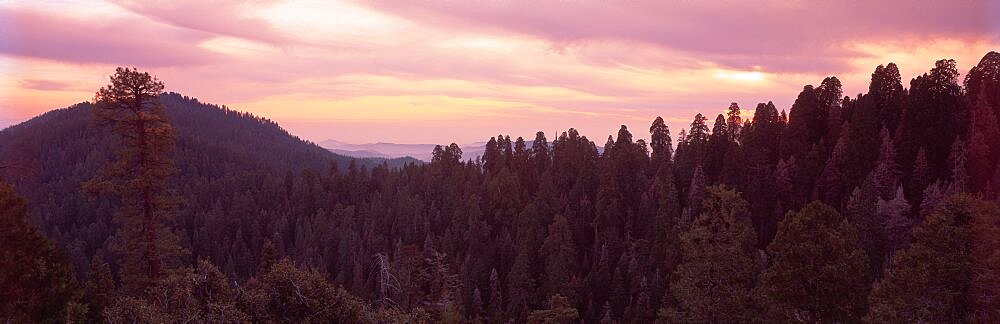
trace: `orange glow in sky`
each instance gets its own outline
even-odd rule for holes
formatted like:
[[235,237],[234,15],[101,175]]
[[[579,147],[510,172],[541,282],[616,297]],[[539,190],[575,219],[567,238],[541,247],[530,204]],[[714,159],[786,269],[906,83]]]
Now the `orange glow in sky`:
[[48,111],[91,99],[116,66],[134,66],[153,73],[166,83],[168,90],[274,119],[295,135],[315,141],[426,143],[472,143],[500,133],[532,138],[535,130],[553,134],[573,126],[592,139],[602,139],[625,123],[641,138],[655,116],[664,116],[674,135],[700,111],[711,119],[735,101],[748,110],[760,102],[774,101],[780,109],[787,109],[803,86],[835,74],[842,80],[846,96],[866,91],[871,72],[878,64],[898,63],[906,86],[909,79],[930,69],[936,59],[954,58],[965,72],[988,51],[1000,49],[1000,1],[939,1],[811,2],[807,9],[798,1],[739,2],[735,1],[476,1],[398,0],[329,2],[292,0],[232,1],[0,1],[0,128]]

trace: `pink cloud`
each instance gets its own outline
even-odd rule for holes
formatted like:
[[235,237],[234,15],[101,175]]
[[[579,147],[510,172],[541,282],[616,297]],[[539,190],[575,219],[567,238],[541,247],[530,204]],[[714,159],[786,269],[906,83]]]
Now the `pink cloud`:
[[54,91],[70,89],[74,86],[71,83],[59,81],[50,80],[28,79],[20,82],[20,87],[25,89],[40,90],[47,90]]
[[272,44],[283,45],[292,42],[291,38],[277,31],[264,20],[245,16],[242,12],[245,6],[259,5],[270,1],[232,1],[228,0],[170,1],[155,1],[111,0],[116,4],[130,11],[150,18],[157,21],[180,27],[221,35],[235,37]]
[[[698,111],[712,118],[734,100],[750,111],[757,102],[774,101],[780,109],[787,109],[804,83],[817,84],[825,75],[837,75],[844,82],[846,95],[865,90],[873,67],[891,60],[901,65],[904,80],[933,66],[933,58],[957,58],[962,71],[975,62],[964,54],[982,55],[982,49],[998,44],[1000,0],[989,4],[962,1],[951,4],[893,0],[889,3],[773,2],[750,4],[721,0],[704,4],[694,1],[526,1],[377,0],[354,3],[287,2],[212,0],[171,2],[116,0],[115,6],[100,2],[97,10],[83,10],[94,4],[72,2],[54,10],[25,10],[23,5],[0,6],[0,65],[14,67],[0,82],[0,119],[20,118],[89,98],[111,71],[105,64],[140,66],[165,81],[169,90],[286,121],[293,132],[318,141],[332,137],[357,141],[382,140],[405,141],[414,133],[427,137],[423,140],[471,142],[503,131],[531,136],[535,130],[555,131],[574,126],[600,142],[625,122],[638,134],[657,114],[666,117],[675,135]],[[396,109],[403,115],[427,114],[428,110],[457,111],[467,127],[445,131],[450,121],[373,121],[340,119],[345,115],[371,114],[375,108]],[[757,80],[730,80],[725,75],[757,70],[764,76]],[[78,85],[69,89],[63,81]]]
[[358,2],[423,24],[433,24],[458,30],[476,29],[497,32],[509,32],[530,35],[549,40],[556,44],[608,41],[637,41],[693,53],[730,67],[744,69],[760,66],[770,71],[823,72],[846,68],[843,58],[861,55],[842,45],[862,39],[945,36],[950,37],[1000,39],[1000,31],[995,21],[1000,20],[999,6],[983,0],[949,2],[945,4],[928,0],[860,1],[841,2],[835,1],[744,2],[730,1],[553,1],[512,0],[508,1],[425,1],[384,0]]
[[89,20],[23,9],[0,8],[0,53],[18,56],[39,58],[76,63],[102,63],[151,67],[197,65],[223,60],[222,55],[201,48],[196,45],[210,36],[203,32],[180,30],[129,18],[111,18]]

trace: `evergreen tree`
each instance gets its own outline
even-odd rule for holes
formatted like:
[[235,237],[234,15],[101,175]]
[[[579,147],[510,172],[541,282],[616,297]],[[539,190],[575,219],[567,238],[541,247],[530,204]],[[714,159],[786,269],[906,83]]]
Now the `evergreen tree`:
[[88,272],[87,279],[84,289],[84,298],[88,301],[90,321],[100,321],[101,315],[105,307],[111,304],[115,299],[115,294],[116,288],[110,265],[97,255],[92,258],[90,269]]
[[758,104],[749,127],[743,129],[743,136],[742,145],[746,162],[746,175],[742,182],[746,185],[743,191],[750,205],[754,227],[757,232],[759,244],[767,244],[774,231],[774,227],[777,223],[774,219],[774,212],[780,196],[775,183],[775,170],[781,168],[776,167],[780,159],[779,149],[784,127],[778,112],[772,102]]
[[869,260],[869,268],[872,272],[873,277],[880,278],[882,273],[882,266],[884,259],[884,247],[882,238],[881,223],[878,219],[875,212],[877,209],[877,196],[872,185],[868,182],[860,187],[854,189],[844,208],[844,214],[847,219],[856,229],[859,242]]
[[753,309],[752,290],[757,273],[757,253],[754,234],[750,224],[748,204],[735,191],[721,187],[711,187],[703,203],[703,211],[696,219],[689,230],[681,235],[682,263],[678,266],[671,289],[680,307],[673,312],[665,311],[678,317],[667,320],[683,322],[750,322],[757,316]]
[[987,187],[996,167],[997,161],[1000,156],[1000,146],[995,139],[1000,138],[1000,128],[993,110],[985,100],[986,96],[980,96],[979,101],[970,106],[971,124],[969,128],[969,135],[968,170],[970,178],[969,189],[976,192],[992,189]]
[[551,164],[551,154],[549,144],[543,132],[538,131],[531,147],[530,158],[534,165],[537,174],[543,174],[548,169]]
[[257,271],[262,273],[268,269],[270,269],[273,264],[279,260],[278,255],[276,247],[271,239],[267,239],[262,246],[259,258],[260,261],[257,268]]
[[920,205],[918,219],[923,219],[937,208],[938,204],[943,201],[951,195],[941,182],[935,182],[926,188],[923,193],[924,198]]
[[1000,289],[1000,250],[996,249],[1000,242],[1000,210],[995,202],[988,202],[977,199],[972,205],[972,209],[976,211],[969,221],[970,275],[971,316],[973,322],[990,323],[1000,321]]
[[872,101],[871,109],[878,115],[869,116],[877,122],[874,129],[870,130],[877,132],[880,128],[895,129],[899,125],[903,112],[904,107],[902,103],[905,97],[905,90],[902,84],[899,70],[896,64],[892,63],[888,63],[884,67],[880,64],[873,73],[869,86],[868,95]]
[[[892,267],[883,280],[876,284],[869,298],[870,307],[865,321],[874,322],[959,322],[997,319],[995,308],[978,308],[995,306],[995,302],[988,297],[996,293],[995,286],[979,285],[985,283],[974,278],[996,278],[996,257],[982,259],[970,258],[974,256],[987,256],[978,253],[996,254],[994,248],[979,247],[983,239],[994,240],[1000,232],[996,226],[1000,213],[995,205],[961,194],[947,199],[919,225],[913,231],[913,241],[910,246],[896,254],[892,261]],[[970,289],[984,288],[985,295],[972,295]]]
[[709,129],[706,123],[706,118],[701,114],[697,114],[692,122],[688,133],[680,138],[678,143],[684,143],[678,146],[674,165],[678,180],[678,187],[686,189],[690,184],[696,168],[704,163],[705,154],[709,138]]
[[653,122],[649,129],[650,135],[650,148],[652,149],[651,162],[651,166],[654,170],[658,170],[661,165],[670,161],[673,156],[672,140],[670,136],[669,129],[662,118],[658,116]]
[[938,60],[931,71],[912,80],[910,86],[908,102],[902,123],[901,140],[899,144],[900,156],[904,169],[909,169],[920,148],[925,148],[933,179],[940,179],[947,175],[946,161],[953,143],[959,138],[966,137],[968,104],[957,81],[958,73],[954,60]]
[[529,252],[527,249],[519,249],[507,279],[508,293],[508,307],[507,318],[518,320],[524,320],[527,316],[533,305],[532,296],[535,291],[535,282],[532,276]]
[[248,284],[245,291],[240,297],[240,302],[247,311],[251,322],[326,322],[355,323],[364,321],[364,307],[361,301],[341,288],[335,288],[326,281],[321,274],[313,270],[298,269],[293,263],[286,259],[275,264],[256,281]]
[[867,177],[866,181],[871,181],[874,190],[879,197],[885,199],[891,199],[894,195],[899,182],[900,173],[899,166],[896,161],[896,153],[887,129],[883,129],[881,134],[882,142],[878,160],[876,166]]
[[723,160],[722,169],[718,177],[718,183],[741,189],[746,187],[745,180],[745,176],[747,172],[747,164],[744,147],[736,143],[730,143],[727,148]]
[[829,76],[831,77],[826,77],[816,89],[817,96],[823,107],[829,111],[835,109],[840,108],[843,94],[841,81],[835,76]]
[[798,212],[790,212],[780,224],[777,235],[768,247],[768,253],[771,258],[771,265],[761,276],[759,289],[765,305],[774,321],[781,322],[799,321],[806,322],[858,322],[864,313],[871,280],[867,259],[859,244],[853,227],[833,207],[814,201]]
[[572,296],[576,293],[568,290],[569,279],[574,276],[576,253],[572,240],[572,236],[567,219],[559,213],[554,218],[553,223],[548,226],[548,235],[545,239],[542,249],[542,253],[545,261],[545,279],[543,283],[545,294],[550,296],[558,294]]
[[565,324],[576,323],[579,319],[578,311],[572,306],[566,297],[557,294],[551,296],[547,310],[535,310],[528,316],[527,323],[538,324]]
[[639,278],[638,290],[634,294],[633,301],[626,310],[625,317],[626,321],[642,323],[651,323],[655,319],[651,298],[652,298],[647,281],[647,277],[643,276]]
[[608,302],[610,302],[612,319],[619,320],[623,318],[625,308],[627,307],[629,300],[627,267],[625,264],[630,257],[626,254],[622,254],[617,265],[614,269],[610,286],[610,292]]
[[729,132],[725,117],[721,113],[716,118],[712,133],[707,144],[704,168],[703,170],[708,183],[717,183],[725,161],[725,156],[728,151],[731,144],[731,135]]
[[[1000,89],[1000,66],[1000,53],[991,51],[982,58],[978,65],[972,68],[966,76],[964,83],[967,101],[971,105],[970,110],[971,124],[968,137],[970,142],[970,161],[969,171],[972,182],[972,190],[979,191],[989,191],[995,195],[1000,191],[1000,145],[995,139],[1000,133]],[[986,185],[986,179],[990,179],[991,187]]]
[[53,243],[37,232],[33,226],[29,223],[25,201],[15,194],[12,187],[0,180],[0,247],[0,296],[0,321],[9,322],[61,322],[74,312],[74,307],[78,307],[78,290],[69,269],[60,252]]
[[1000,52],[992,51],[985,55],[976,66],[972,68],[966,76],[964,84],[969,103],[984,102],[991,106],[999,120],[1000,117],[1000,89],[1000,70]]
[[698,166],[695,170],[689,189],[687,191],[688,194],[685,203],[685,207],[682,213],[681,221],[685,229],[688,227],[702,211],[702,201],[706,194],[706,180],[700,166]]
[[886,258],[891,258],[893,252],[903,247],[908,243],[911,224],[908,215],[911,209],[911,205],[905,199],[901,186],[896,192],[893,199],[888,200],[878,199],[876,214],[879,220],[885,248]]
[[967,170],[967,148],[965,144],[961,139],[957,139],[951,146],[951,151],[947,159],[947,168],[949,172],[948,176],[949,186],[949,192],[964,192],[968,190],[969,176]]
[[482,316],[483,310],[483,302],[481,290],[477,287],[474,289],[471,308],[473,318],[478,319]]
[[841,206],[849,188],[846,188],[843,180],[848,148],[849,126],[846,126],[844,130],[840,135],[817,181],[817,191],[821,200],[832,206]]
[[610,304],[606,302],[602,308],[602,310],[601,314],[604,314],[601,316],[600,323],[603,324],[613,324],[618,322],[614,320],[612,316]]
[[880,133],[881,129],[896,130],[899,125],[906,96],[906,92],[901,83],[898,67],[894,63],[890,63],[885,66],[879,65],[872,74],[868,93],[848,102],[844,108],[853,111],[848,119],[850,123],[846,167],[843,171],[847,189],[860,186],[862,181],[875,165],[880,153]]
[[[498,172],[502,165],[502,153],[501,153],[497,142],[496,137],[491,137],[489,141],[486,143],[482,157],[483,168],[488,172]],[[437,147],[435,150],[435,157],[438,153]]]
[[501,318],[503,314],[503,302],[500,279],[495,267],[490,273],[490,280],[489,316],[495,320]]
[[788,130],[784,133],[785,137],[781,143],[783,147],[783,157],[797,156],[800,160],[809,153],[810,148],[826,136],[828,123],[828,108],[821,100],[816,90],[810,84],[802,90],[792,106],[788,118]]
[[729,107],[726,114],[726,123],[729,136],[730,134],[729,142],[739,142],[742,132],[742,127],[744,122],[741,116],[741,110],[739,106],[736,102],[732,102]]
[[923,201],[923,192],[931,183],[931,175],[925,150],[921,148],[918,152],[917,157],[913,165],[913,169],[904,187],[906,195],[917,207]]
[[128,275],[130,291],[135,292],[154,283],[161,270],[164,259],[177,254],[178,247],[170,242],[174,239],[168,230],[163,227],[162,222],[171,217],[171,210],[176,203],[167,185],[167,180],[175,171],[174,164],[167,154],[173,149],[175,136],[159,101],[164,85],[150,74],[127,68],[118,68],[110,80],[111,84],[100,89],[95,97],[96,106],[93,111],[96,119],[100,124],[110,126],[123,143],[117,152],[117,160],[105,167],[100,174],[87,184],[87,188],[94,191],[106,191],[116,194],[127,205],[118,213],[125,223],[120,232],[125,242],[124,251],[127,255],[123,269]]
[[502,156],[502,165],[510,168],[513,157],[513,144],[510,139],[509,135],[498,135],[498,145],[500,152]]
[[[831,76],[824,79],[816,89],[816,93],[822,106],[827,112],[827,131],[824,139],[826,143],[836,143],[840,137],[844,137],[840,134],[845,130],[845,123],[846,121],[843,106],[844,100],[841,81],[835,76]],[[844,153],[846,156],[846,149]]]
[[681,205],[674,179],[672,165],[668,163],[662,166],[654,181],[653,187],[656,200],[656,213],[654,217],[653,228],[654,237],[652,241],[653,245],[652,250],[655,256],[654,260],[662,261],[664,271],[672,272],[679,260],[679,235],[682,229],[681,216]]

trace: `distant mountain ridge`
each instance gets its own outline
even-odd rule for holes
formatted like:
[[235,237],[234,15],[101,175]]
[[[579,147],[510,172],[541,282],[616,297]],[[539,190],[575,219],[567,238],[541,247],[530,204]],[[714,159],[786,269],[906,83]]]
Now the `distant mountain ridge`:
[[[433,150],[437,144],[404,144],[398,143],[382,142],[359,144],[348,143],[332,139],[328,139],[317,144],[336,154],[349,157],[358,158],[373,158],[392,159],[409,158],[425,162],[431,162]],[[463,152],[462,157],[463,160],[475,160],[483,155],[485,151],[486,142],[475,142],[469,144],[459,145]],[[525,145],[529,150],[532,146],[533,142],[525,140]],[[603,153],[603,146],[597,146],[598,152]]]
[[318,145],[339,154],[358,158],[369,157],[391,158],[410,157],[427,162],[429,162],[435,144],[403,144],[379,142],[375,143],[358,144],[348,143],[331,139],[318,143]]
[[[431,162],[433,149],[437,144],[407,144],[382,142],[359,144],[347,143],[331,139],[318,143],[318,145],[340,155],[358,158],[388,158],[388,159],[409,157],[426,162]],[[462,160],[474,160],[482,155],[485,151],[486,142],[477,142],[473,143],[459,145],[463,152]],[[526,145],[529,149],[533,143],[526,140]]]

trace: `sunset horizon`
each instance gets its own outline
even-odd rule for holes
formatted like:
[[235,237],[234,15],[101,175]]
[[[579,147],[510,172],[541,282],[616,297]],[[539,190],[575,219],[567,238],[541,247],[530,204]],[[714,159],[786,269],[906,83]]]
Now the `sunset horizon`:
[[712,117],[735,102],[745,109],[770,101],[786,112],[803,86],[834,75],[842,81],[846,97],[865,92],[874,66],[896,62],[904,83],[930,69],[937,59],[956,59],[961,72],[976,64],[985,52],[1000,49],[1000,3],[989,1],[966,1],[945,5],[930,1],[809,5],[794,1],[750,5],[734,1],[699,4],[692,2],[556,2],[533,5],[529,2],[368,1],[325,3],[302,1],[218,2],[202,9],[197,1],[158,3],[136,1],[40,2],[0,1],[0,127],[16,124],[46,111],[93,99],[93,94],[117,66],[137,67],[160,77],[171,91],[273,119],[297,136],[316,142],[332,139],[353,143],[474,143],[502,132],[530,138],[536,131],[555,132],[573,127],[596,138],[614,134],[621,124],[639,128],[661,115],[675,133],[687,126],[697,112]]

